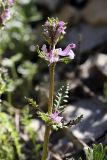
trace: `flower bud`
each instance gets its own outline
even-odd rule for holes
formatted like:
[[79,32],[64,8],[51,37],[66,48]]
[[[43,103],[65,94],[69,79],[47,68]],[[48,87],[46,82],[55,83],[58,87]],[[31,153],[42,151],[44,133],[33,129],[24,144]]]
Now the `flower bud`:
[[58,18],[48,18],[48,19],[43,26],[43,32],[45,39],[49,44],[49,45],[53,46],[57,44],[57,43],[63,36],[66,32],[65,31],[66,27],[66,23],[62,22],[64,21],[59,21]]

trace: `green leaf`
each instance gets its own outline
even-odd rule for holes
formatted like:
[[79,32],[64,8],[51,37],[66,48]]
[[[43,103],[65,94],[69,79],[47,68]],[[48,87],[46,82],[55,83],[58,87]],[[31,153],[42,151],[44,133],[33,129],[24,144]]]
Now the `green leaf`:
[[10,60],[14,63],[15,63],[21,60],[22,56],[22,55],[23,54],[19,53],[15,55],[10,58]]
[[75,125],[79,123],[83,117],[83,115],[81,115],[75,119],[71,120],[67,123],[64,124],[65,129],[67,127],[72,127],[70,126]]
[[44,55],[43,52],[41,52],[38,45],[36,45],[36,50],[39,56],[39,57],[44,59]]
[[[14,153],[16,149],[16,152],[19,158],[17,158],[21,160],[22,155],[21,152],[21,146],[19,142],[19,136],[15,128],[14,123],[12,117],[3,112],[0,112],[0,147],[1,145],[0,152],[0,159],[9,159],[12,160],[15,158],[14,155],[15,157]],[[3,158],[3,154],[4,154],[4,158]],[[15,147],[12,147],[13,146]],[[11,157],[13,158],[10,158]]]
[[50,119],[49,118],[48,114],[42,112],[38,112],[39,117],[46,123],[48,123]]
[[2,95],[6,90],[6,83],[3,78],[1,71],[0,74],[0,95]]
[[103,145],[101,143],[97,145],[94,144],[93,147],[93,160],[103,160],[105,155],[106,151],[103,147]]
[[6,88],[6,86],[5,82],[1,81],[0,84],[0,95],[1,95],[5,92]]
[[23,77],[30,80],[30,78],[31,80],[36,73],[37,71],[37,65],[30,62],[30,61],[27,60],[23,62],[18,68],[18,72],[21,74],[22,74]]
[[71,59],[68,57],[63,57],[65,58],[61,58],[60,61],[66,64],[70,63]]
[[89,148],[85,150],[85,152],[87,160],[93,160],[93,150],[90,148]]
[[2,65],[5,67],[9,67],[10,68],[14,67],[15,63],[21,60],[22,56],[22,55],[23,54],[19,53],[13,56],[9,59],[10,58],[4,58],[2,61]]
[[93,144],[93,148],[89,148],[85,150],[85,152],[87,160],[107,160],[106,151],[106,147],[105,149],[101,143],[97,145],[95,144]]
[[68,95],[69,87],[68,83],[67,86],[62,86],[59,90],[55,98],[54,102],[54,106],[55,110],[60,111],[58,112],[63,112],[65,107],[64,104],[67,103]]
[[35,101],[31,98],[29,98],[25,97],[26,100],[28,104],[32,106],[33,108],[37,108],[38,106],[36,102],[37,101]]

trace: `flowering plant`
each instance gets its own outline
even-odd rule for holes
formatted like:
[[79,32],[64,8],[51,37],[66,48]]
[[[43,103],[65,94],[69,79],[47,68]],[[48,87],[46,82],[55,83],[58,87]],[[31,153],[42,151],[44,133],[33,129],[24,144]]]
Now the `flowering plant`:
[[1,26],[5,25],[6,21],[10,19],[11,16],[10,9],[11,8],[13,4],[13,0],[0,0],[0,26]]
[[[62,39],[65,33],[66,25],[67,24],[62,21],[59,21],[58,18],[48,18],[44,25],[43,26],[43,35],[47,43],[47,46],[45,43],[40,50],[38,46],[37,45],[37,49],[39,56],[40,57],[45,60],[48,64],[49,70],[49,92],[48,109],[48,113],[46,113],[39,111],[38,114],[40,118],[44,121],[46,125],[46,129],[44,137],[43,151],[41,160],[46,160],[47,155],[49,138],[51,129],[53,129],[57,130],[60,128],[65,128],[76,124],[81,120],[82,116],[78,117],[74,120],[70,120],[69,122],[64,122],[64,119],[62,115],[61,115],[64,110],[65,106],[65,105],[62,104],[65,102],[67,102],[69,86],[67,85],[66,87],[62,86],[59,90],[57,95],[56,96],[55,101],[53,97],[54,93],[54,75],[55,67],[58,62],[62,62],[66,63],[73,59],[75,55],[73,50],[71,49],[75,49],[76,45],[72,43],[68,44],[68,46],[63,50],[60,48],[55,48],[56,44]],[[34,107],[35,101],[34,103],[32,99],[29,99],[30,104]]]

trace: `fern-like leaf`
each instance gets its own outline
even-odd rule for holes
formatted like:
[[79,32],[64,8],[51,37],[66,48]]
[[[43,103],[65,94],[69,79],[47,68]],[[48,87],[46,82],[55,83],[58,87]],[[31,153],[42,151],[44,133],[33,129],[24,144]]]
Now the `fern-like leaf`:
[[42,112],[38,112],[38,115],[42,120],[43,121],[46,123],[50,122],[49,121],[49,118],[47,114]]
[[83,116],[84,115],[81,115],[79,116],[75,119],[69,121],[68,123],[64,124],[65,126],[70,127],[74,125],[76,125],[82,120]]
[[37,102],[36,104],[36,100],[35,102],[32,98],[29,98],[25,97],[25,99],[29,105],[30,105],[34,108],[38,107]]
[[36,46],[36,50],[37,52],[39,57],[44,59],[44,55],[43,52],[41,52],[38,45]]
[[67,100],[68,98],[69,86],[68,83],[66,87],[64,86],[61,87],[58,92],[55,98],[54,102],[54,106],[55,110],[60,111],[58,112],[63,112],[65,107],[65,105],[64,104],[68,102]]

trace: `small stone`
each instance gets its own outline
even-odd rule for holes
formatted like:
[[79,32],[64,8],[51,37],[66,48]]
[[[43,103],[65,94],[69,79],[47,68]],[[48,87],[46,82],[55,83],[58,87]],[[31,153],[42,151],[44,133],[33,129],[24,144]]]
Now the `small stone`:
[[72,147],[74,147],[72,141],[71,143],[67,137],[62,137],[64,138],[59,139],[57,143],[56,144],[52,146],[52,150],[54,154],[56,154],[60,155],[61,159],[57,159],[60,160],[65,159],[65,157],[67,157],[69,153],[71,156],[71,152],[72,153],[74,148]]
[[35,136],[37,136],[37,140],[39,141],[43,141],[44,140],[45,126],[43,123],[44,122],[39,121],[41,120],[36,119],[34,120],[32,120],[30,124],[26,127],[24,133],[22,134],[21,132],[21,137],[24,141],[28,142],[26,141],[29,141],[29,133],[28,132],[29,128],[32,129],[33,132],[35,132]]
[[[86,62],[81,65],[80,66],[80,74],[81,78],[88,79],[86,80],[90,79],[89,82],[90,80],[90,84],[93,84],[94,87],[98,89],[100,85],[103,86],[105,81],[107,81],[107,55],[103,53],[97,53],[96,55],[92,56],[89,57]],[[96,81],[96,79],[99,79],[99,81]]]
[[101,53],[97,55],[96,55],[94,59],[95,65],[100,72],[105,76],[107,77],[107,55],[102,53]]
[[66,5],[63,7],[62,8],[56,15],[59,19],[65,21],[63,22],[68,22],[68,25],[74,24],[78,22],[79,20],[79,14],[77,10],[72,6],[68,5]]
[[92,25],[102,26],[103,25],[107,25],[107,1],[105,0],[90,0],[87,5],[83,10],[81,16],[82,14],[82,17],[84,20]]
[[71,5],[75,6],[76,8],[81,9],[85,7],[88,1],[89,0],[71,0],[70,3],[71,1]]
[[35,87],[36,95],[38,100],[38,104],[40,108],[42,108],[46,110],[46,108],[48,100],[48,87],[46,84],[44,88],[44,83],[43,85],[37,86]]
[[36,3],[43,6],[47,7],[48,9],[52,11],[56,9],[58,5],[61,1],[59,0],[36,0]]
[[32,121],[27,127],[27,128],[31,128],[34,129],[32,130],[36,132],[34,133],[38,135],[37,136],[38,140],[43,141],[44,140],[45,126],[41,121],[36,119],[37,120],[32,120]]
[[64,116],[67,121],[71,120],[75,117],[80,116],[82,114],[83,114],[83,118],[81,122],[79,124],[68,129],[67,129],[65,134],[68,135],[72,134],[79,139],[86,143],[90,143],[90,142],[94,141],[100,137],[104,135],[104,134],[107,130],[107,108],[103,103],[98,100],[94,99],[83,99],[85,100],[80,100],[76,102],[72,105],[68,105],[68,107],[66,107],[66,109],[64,113]]
[[90,57],[85,61],[86,62],[79,66],[81,67],[79,67],[80,73],[80,77],[85,79],[89,78],[90,74],[90,72],[91,68],[95,65],[94,64],[93,58],[94,59],[93,57]]

